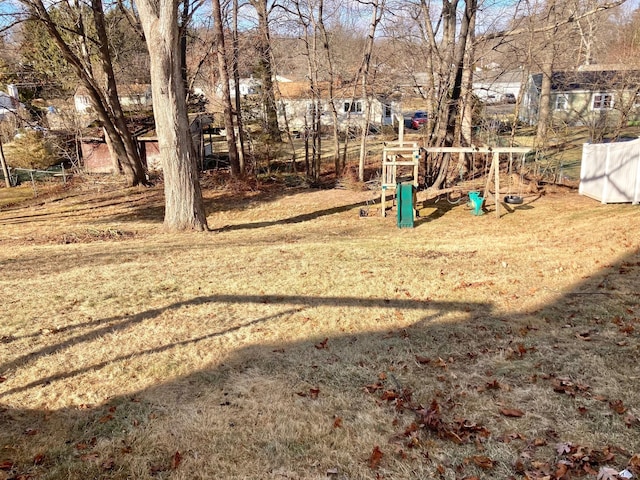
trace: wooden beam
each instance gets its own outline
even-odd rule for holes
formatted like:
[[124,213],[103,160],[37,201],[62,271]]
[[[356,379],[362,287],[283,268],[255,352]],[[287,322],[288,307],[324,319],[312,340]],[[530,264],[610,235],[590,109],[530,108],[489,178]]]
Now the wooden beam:
[[499,220],[500,216],[500,194],[499,190],[500,186],[499,177],[500,170],[499,159],[499,153],[494,151],[493,159],[493,163],[495,164],[494,168],[495,182],[495,202],[496,216]]

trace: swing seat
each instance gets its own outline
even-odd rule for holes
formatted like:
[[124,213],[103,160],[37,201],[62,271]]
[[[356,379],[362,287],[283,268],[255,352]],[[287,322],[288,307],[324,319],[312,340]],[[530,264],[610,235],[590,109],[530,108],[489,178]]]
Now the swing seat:
[[504,198],[504,202],[508,204],[517,205],[522,204],[524,200],[523,197],[516,195],[506,195]]
[[484,198],[480,196],[480,191],[469,191],[469,205],[472,209],[472,214],[478,216],[483,214],[482,207],[484,202]]

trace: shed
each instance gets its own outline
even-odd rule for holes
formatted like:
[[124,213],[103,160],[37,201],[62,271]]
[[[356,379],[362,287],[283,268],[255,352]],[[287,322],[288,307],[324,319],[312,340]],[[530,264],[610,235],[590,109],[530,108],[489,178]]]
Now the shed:
[[579,193],[597,200],[604,204],[611,203],[629,203],[636,204],[640,203],[640,138],[631,141],[596,144],[584,144],[581,167]]

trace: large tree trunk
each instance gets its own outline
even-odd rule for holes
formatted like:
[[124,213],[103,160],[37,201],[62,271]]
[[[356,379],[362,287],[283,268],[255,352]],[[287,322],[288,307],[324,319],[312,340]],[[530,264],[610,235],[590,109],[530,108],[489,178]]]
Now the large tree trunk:
[[207,224],[198,177],[195,152],[190,132],[181,69],[179,42],[178,13],[178,0],[136,0],[137,5],[151,60],[150,67],[155,123],[162,162],[165,190],[165,227],[171,230],[207,230]]
[[[465,10],[460,27],[459,38],[454,50],[453,61],[453,65],[455,72],[451,93],[445,118],[441,125],[439,140],[440,145],[449,146],[453,146],[458,126],[461,121],[460,110],[462,97],[464,72],[465,70],[465,55],[467,52],[467,43],[473,36],[474,19],[477,8],[477,0],[467,0],[465,4]],[[446,178],[450,162],[450,154],[444,154],[442,162],[437,176],[432,187],[436,189],[440,187]],[[452,13],[455,22],[455,4]]]

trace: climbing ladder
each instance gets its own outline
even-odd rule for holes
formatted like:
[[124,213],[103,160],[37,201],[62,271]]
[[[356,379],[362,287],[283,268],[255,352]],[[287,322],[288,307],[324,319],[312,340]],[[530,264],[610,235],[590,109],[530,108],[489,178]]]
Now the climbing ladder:
[[[398,184],[403,181],[412,183],[417,189],[418,183],[418,172],[420,156],[420,149],[415,142],[412,146],[407,146],[385,147],[383,151],[382,173],[381,184],[381,213],[384,218],[386,215],[386,202],[387,192],[391,192],[396,197],[397,193]],[[410,172],[409,176],[406,172]]]

